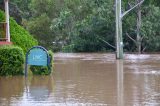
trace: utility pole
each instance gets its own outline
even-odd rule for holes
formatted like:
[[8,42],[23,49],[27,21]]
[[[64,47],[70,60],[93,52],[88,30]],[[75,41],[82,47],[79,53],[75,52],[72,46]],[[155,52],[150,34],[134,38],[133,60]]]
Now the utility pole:
[[115,6],[116,4],[116,50],[117,48],[116,54],[116,58],[119,59],[123,59],[123,46],[122,31],[122,21],[121,14],[122,16],[121,11],[121,0],[116,0],[115,4],[116,2]]
[[119,59],[123,59],[123,44],[122,29],[122,20],[125,15],[135,8],[140,5],[144,2],[144,0],[140,0],[142,1],[136,4],[136,5],[132,7],[128,10],[123,13],[122,12],[121,0],[115,0],[116,11],[115,15],[116,13],[116,58]]

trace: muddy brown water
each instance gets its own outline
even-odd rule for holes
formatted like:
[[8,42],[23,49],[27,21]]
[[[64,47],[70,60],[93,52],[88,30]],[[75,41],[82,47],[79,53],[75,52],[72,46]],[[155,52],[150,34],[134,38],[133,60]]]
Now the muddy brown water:
[[26,78],[20,76],[10,77],[0,77],[0,106],[160,106],[160,55],[156,54],[148,55],[150,54],[135,55],[137,54],[126,54],[124,60],[116,60],[114,54],[103,54],[95,53],[87,54],[83,53],[79,54],[69,53],[58,53],[54,55],[54,72],[49,76],[30,76]]

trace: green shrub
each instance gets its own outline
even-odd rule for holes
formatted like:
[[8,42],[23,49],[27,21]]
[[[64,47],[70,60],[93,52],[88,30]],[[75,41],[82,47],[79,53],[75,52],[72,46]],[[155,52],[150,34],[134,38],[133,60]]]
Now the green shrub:
[[0,76],[16,75],[22,75],[24,70],[24,55],[23,51],[20,47],[12,46],[1,46],[0,49]]
[[32,65],[31,64],[30,69],[34,75],[47,75],[51,74],[51,73],[53,69],[53,53],[50,49],[48,52],[50,59],[50,61],[49,66],[36,66]]
[[5,22],[5,17],[4,12],[0,10],[0,22]]
[[68,52],[66,53],[73,52],[74,52],[74,44],[70,45],[68,45],[63,47],[62,50],[64,52]]
[[53,66],[53,53],[50,49],[48,52],[50,59],[50,64],[49,64],[51,69],[49,70],[52,70]]
[[37,40],[33,38],[34,37],[30,35],[28,31],[27,31],[19,25],[11,18],[10,20],[11,34],[11,41],[12,41],[14,45],[20,46],[24,51],[25,52],[26,52],[32,47],[38,45],[38,44]]
[[[38,45],[38,44],[37,40],[33,38],[33,36],[29,34],[29,32],[24,29],[24,28],[17,24],[15,20],[12,18],[10,18],[10,28],[11,40],[13,44],[18,46],[22,48],[25,53],[32,47]],[[4,21],[5,19],[4,12],[0,10],[0,22]]]

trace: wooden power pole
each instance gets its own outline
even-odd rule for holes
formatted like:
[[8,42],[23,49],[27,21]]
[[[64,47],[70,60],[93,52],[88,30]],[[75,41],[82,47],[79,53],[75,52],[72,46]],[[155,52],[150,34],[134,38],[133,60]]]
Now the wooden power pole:
[[124,16],[136,7],[140,5],[144,2],[144,0],[140,0],[142,1],[136,4],[136,5],[132,7],[128,10],[123,13],[122,12],[121,0],[115,0],[116,11],[115,15],[116,13],[116,58],[119,59],[123,59],[123,44],[122,29],[122,20]]

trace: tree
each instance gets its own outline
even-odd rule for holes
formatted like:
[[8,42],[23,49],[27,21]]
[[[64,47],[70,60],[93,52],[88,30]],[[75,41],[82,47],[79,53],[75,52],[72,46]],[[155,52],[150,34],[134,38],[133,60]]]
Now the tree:
[[142,12],[143,18],[144,16],[143,20],[144,20],[142,24],[142,29],[141,31],[144,36],[144,40],[146,51],[159,51],[160,45],[159,41],[160,39],[160,31],[159,33],[160,22],[159,17],[160,19],[160,8],[154,5],[150,5],[146,7],[145,7]]
[[51,29],[50,31],[51,19],[53,17],[49,17],[52,15],[49,14],[51,10],[50,9],[52,5],[52,0],[32,0],[30,4],[30,9],[32,12],[31,11],[32,17],[30,17],[28,21],[27,28],[30,32],[32,34],[37,38],[40,44],[41,45],[49,49],[52,49],[53,43],[52,44],[54,37],[54,33],[52,33]]
[[[68,48],[72,51],[79,51],[83,52],[88,51],[86,52],[93,51],[95,52],[100,51],[115,51],[115,16],[114,12],[115,8],[114,1],[112,0],[14,0],[9,2],[11,2],[19,8],[22,18],[22,22],[26,29],[27,29],[40,41],[40,45],[59,51],[64,48],[66,49]],[[123,29],[124,51],[130,52],[141,51],[159,51],[159,45],[159,20],[160,16],[159,15],[159,0],[145,0],[144,4],[140,5],[127,16],[123,18]],[[123,0],[122,5],[122,13],[126,13],[126,11],[132,8],[136,3],[142,0]]]
[[[142,21],[141,16],[141,5],[143,4],[141,4],[137,6],[135,11],[136,15],[136,20],[137,18],[136,23],[136,28],[135,32],[136,34],[136,38],[135,39],[131,37],[128,33],[127,31],[126,33],[127,37],[128,37],[135,43],[137,51],[140,55],[141,51],[142,47],[141,49],[142,44],[143,36],[139,34],[142,34],[140,33],[141,29],[141,23],[142,23],[141,19]],[[140,0],[135,0],[136,4],[140,3],[142,1]],[[130,6],[131,6],[129,2],[128,4]]]
[[[67,43],[65,44],[67,47],[71,47],[66,45],[71,45],[74,52],[75,51],[79,51],[83,52],[90,51],[97,51],[108,50],[111,48],[113,51],[114,49],[112,45],[112,48],[110,44],[113,44],[114,40],[114,14],[112,10],[112,7],[113,1],[109,0],[110,1],[98,0],[88,0],[90,1],[83,0],[79,0],[73,1],[75,0],[65,1],[65,11],[60,12],[60,15],[55,21],[52,21],[55,23],[52,23],[53,28],[59,28],[59,31],[60,33],[68,38]],[[68,15],[64,14],[65,13],[69,14]],[[61,15],[62,14],[63,12],[63,15]]]

